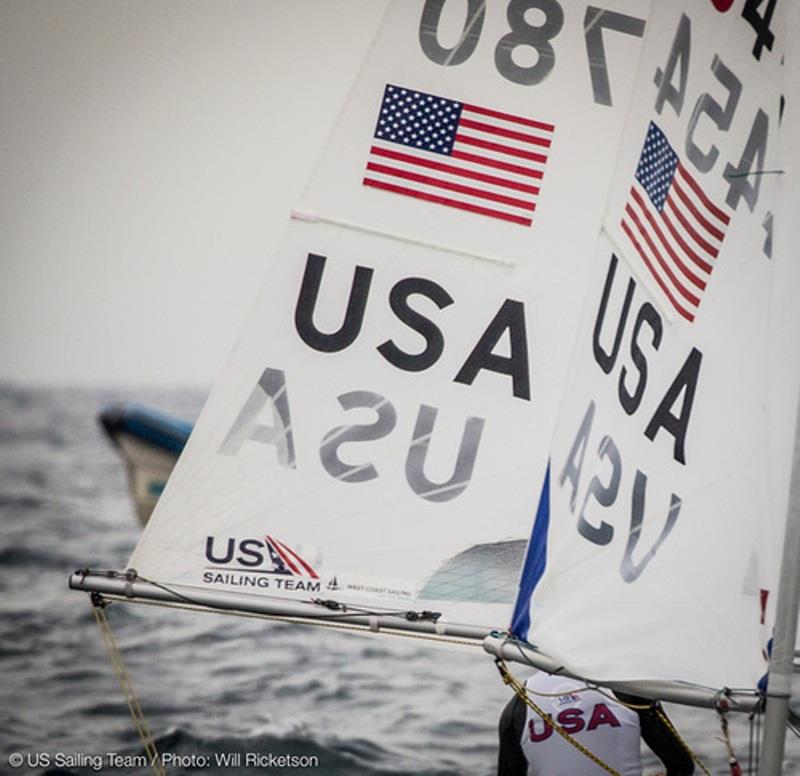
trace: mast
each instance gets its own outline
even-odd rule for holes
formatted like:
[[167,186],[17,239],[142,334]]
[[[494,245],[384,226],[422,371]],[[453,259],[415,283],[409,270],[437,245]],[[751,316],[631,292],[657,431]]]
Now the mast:
[[[800,598],[800,396],[798,404],[782,557],[777,593],[773,645],[769,666],[767,696],[759,776],[770,776],[781,773],[784,756],[786,727],[789,710]],[[798,231],[796,216],[800,186],[796,177],[800,158],[795,140],[798,127],[797,99],[800,95],[797,79],[799,69],[794,47],[788,47],[785,56],[784,92],[787,98],[787,111],[783,118],[784,137],[782,150],[784,159],[785,189],[783,198],[784,210],[779,227],[782,233],[783,257],[788,266],[794,266]],[[789,32],[787,40],[796,40],[796,31],[800,29],[800,11],[796,3],[784,8],[788,13],[785,23]],[[793,347],[788,351],[797,359],[796,351]],[[796,288],[796,281],[789,286]]]
[[786,727],[791,689],[800,597],[800,412],[798,412],[785,534],[776,605],[776,621],[768,677],[768,686],[761,761],[759,776],[770,776],[781,773],[784,752]]

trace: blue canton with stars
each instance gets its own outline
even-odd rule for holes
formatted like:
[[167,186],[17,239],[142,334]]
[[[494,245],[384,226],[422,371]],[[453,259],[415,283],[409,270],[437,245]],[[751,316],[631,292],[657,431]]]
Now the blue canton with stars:
[[291,572],[276,551],[275,551],[270,542],[267,542],[266,545],[273,567],[272,573],[281,574],[291,574]]
[[651,121],[641,154],[635,176],[645,190],[656,209],[661,213],[679,161],[663,132]]
[[392,142],[421,150],[447,155],[451,153],[455,139],[463,103],[392,85],[386,85],[374,137],[381,140]]

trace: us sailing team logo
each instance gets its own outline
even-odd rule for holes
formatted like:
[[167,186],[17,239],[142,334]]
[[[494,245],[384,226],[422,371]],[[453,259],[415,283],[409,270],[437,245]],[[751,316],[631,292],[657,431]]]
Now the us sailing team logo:
[[263,537],[238,539],[230,536],[226,539],[210,536],[206,537],[205,556],[208,564],[203,575],[205,584],[263,588],[275,587],[281,589],[315,591],[320,589],[319,576],[310,564],[297,552],[281,541],[269,535]]
[[274,573],[287,574],[298,576],[305,576],[317,579],[318,575],[310,565],[299,555],[286,545],[268,535],[266,537],[266,544],[269,555],[275,569]]

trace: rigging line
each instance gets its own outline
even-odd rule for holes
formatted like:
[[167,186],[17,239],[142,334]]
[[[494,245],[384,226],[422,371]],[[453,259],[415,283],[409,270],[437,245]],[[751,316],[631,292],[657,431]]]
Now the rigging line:
[[[655,704],[654,703],[644,704],[635,704],[624,701],[597,684],[587,680],[583,680],[586,686],[574,691],[578,693],[592,690],[632,710],[644,710],[652,708]],[[536,667],[527,656],[519,642],[513,639],[507,639],[505,643],[511,643],[515,645],[520,653],[526,660],[529,665]],[[546,693],[529,689],[528,692],[542,696],[560,697],[561,693]],[[563,668],[563,665],[553,672],[546,672],[552,675],[558,675]]]
[[502,658],[496,658],[495,663],[504,682],[510,686],[521,700],[541,718],[545,724],[549,726],[569,743],[593,762],[612,776],[621,776],[621,774],[606,763],[579,742],[554,720],[553,720],[529,697],[527,689],[513,677]]
[[[238,611],[234,607],[222,604],[212,607],[208,604],[192,598],[166,585],[144,577],[130,570],[124,574],[120,574],[115,571],[109,571],[104,573],[113,578],[123,578],[127,579],[131,582],[138,581],[151,585],[195,607],[201,607],[204,609],[210,609],[214,608],[223,611]],[[277,601],[284,603],[289,599],[278,596],[264,594],[260,594],[259,598]],[[308,603],[309,601],[302,600],[303,603]],[[132,572],[131,577],[127,576]]]
[[[517,650],[525,663],[531,667],[535,668],[537,670],[541,670],[529,657],[523,648],[523,643],[519,640],[508,636],[503,644],[507,644],[509,643],[517,648]],[[565,667],[562,665],[555,670],[549,673],[552,675],[560,675]],[[535,649],[536,649],[533,645],[529,645]]]
[[717,710],[720,717],[720,722],[722,734],[722,741],[728,753],[728,762],[730,769],[732,775],[741,776],[741,767],[734,751],[732,742],[730,736],[728,719],[726,715],[727,713],[725,709],[718,707]]
[[795,736],[800,737],[800,729],[798,729],[798,721],[796,717],[790,712],[789,716],[786,723],[786,726]]
[[[194,606],[206,606],[206,605],[162,584],[136,574],[134,580],[144,582],[164,591]],[[285,600],[275,596],[263,596],[273,598],[277,600]],[[220,606],[219,609],[225,609],[228,607]]]
[[[195,612],[199,611],[220,616],[235,616],[243,618],[291,623],[340,630],[347,630],[363,634],[371,632],[367,625],[353,625],[334,621],[322,620],[310,620],[301,616],[277,615],[249,612],[233,609],[210,608],[206,605],[193,603],[191,605],[143,599],[133,599],[113,594],[107,594],[107,600],[122,603],[128,603]],[[439,644],[443,642],[456,645],[482,648],[482,641],[432,634],[423,634],[400,630],[395,630],[390,627],[378,631],[382,635],[400,636],[406,638],[431,641]]]
[[758,742],[760,738],[760,730],[757,730],[760,720],[760,711],[756,708],[749,714],[749,731],[748,754],[748,773],[751,774],[756,772],[759,766],[759,760],[757,752]]
[[[507,644],[514,646],[525,664],[537,670],[541,670],[530,658],[523,648],[524,645],[535,651],[540,651],[534,645],[522,641],[510,635],[496,632],[492,636],[501,636],[505,635],[503,646]],[[553,671],[547,672],[553,675],[560,675],[565,667],[562,665]]]
[[661,721],[665,724],[681,745],[703,772],[707,776],[712,776],[711,773],[685,741],[659,705],[655,709],[656,713]]
[[760,713],[756,715],[756,732],[755,755],[755,762],[758,767],[760,767],[760,756],[761,736],[762,718],[762,714]]
[[[609,698],[633,710],[653,708],[661,721],[667,726],[680,744],[706,776],[713,776],[710,772],[686,742],[663,711],[662,706],[658,703],[643,706],[629,703],[610,695],[601,688],[586,681],[586,690],[592,689]],[[553,724],[555,730],[571,743],[569,733],[559,731],[557,725],[543,715],[544,713],[529,701],[528,692],[540,695],[551,695],[544,693],[539,693],[523,688],[524,696],[520,694],[520,698],[549,724]],[[505,682],[513,687],[512,681],[519,685],[508,670],[506,665],[502,658],[496,658],[496,663]],[[603,768],[604,764],[581,746],[578,742],[574,742],[577,748]],[[527,664],[533,665],[524,653],[518,641],[514,639],[507,639],[507,641],[517,646],[521,654],[525,656]],[[546,672],[552,674],[556,674],[559,672]],[[510,677],[510,681],[506,679],[506,675]],[[499,667],[502,661],[503,668]],[[557,670],[563,670],[563,666]],[[576,690],[580,692],[585,690]]]
[[[343,604],[335,600],[325,601],[318,599],[300,599],[298,603],[305,603],[318,604],[333,609],[341,609],[340,613],[328,615],[316,615],[309,613],[308,619],[330,620],[353,615],[396,617],[409,621],[429,621],[435,623],[440,617],[441,613],[427,611],[403,610],[376,610]],[[140,581],[154,586],[192,605],[207,608],[209,605],[185,595],[165,585],[143,577],[137,574],[136,579]],[[284,602],[291,599],[283,598],[279,596],[258,596]],[[216,607],[228,611],[233,607],[223,606]]]
[[304,602],[320,605],[339,612],[339,615],[327,615],[324,619],[332,619],[337,617],[348,616],[352,614],[367,616],[399,617],[407,621],[429,621],[435,623],[441,617],[441,613],[427,610],[418,611],[412,610],[387,610],[367,609],[357,605],[344,604],[334,599],[323,599],[315,598]]
[[[602,688],[589,682],[585,682],[585,686],[569,691],[576,694],[588,692],[596,692],[611,700],[632,710],[645,710],[653,708],[653,704],[635,704],[627,702],[618,698],[612,694],[607,692]],[[527,693],[542,697],[562,697],[564,692],[546,692],[527,688]]]
[[659,705],[656,701],[644,704],[637,704],[628,702],[605,690],[604,688],[592,683],[587,682],[587,689],[591,689],[611,700],[635,711],[653,709]]
[[785,170],[758,170],[745,173],[723,175],[724,178],[731,179],[742,178],[750,176],[767,175],[780,175],[785,174]]
[[105,602],[100,594],[93,593],[90,598],[93,613],[101,634],[102,640],[110,659],[112,667],[129,710],[135,728],[144,748],[145,753],[156,776],[167,776],[153,737],[124,662],[121,651],[113,635],[109,621],[105,613]]

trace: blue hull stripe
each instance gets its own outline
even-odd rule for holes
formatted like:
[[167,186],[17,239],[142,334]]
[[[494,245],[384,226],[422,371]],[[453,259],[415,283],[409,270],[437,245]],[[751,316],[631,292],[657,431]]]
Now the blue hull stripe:
[[146,407],[134,404],[120,404],[107,407],[100,415],[99,419],[107,434],[117,444],[119,434],[126,434],[136,438],[152,446],[173,454],[177,457],[185,447],[193,427],[190,423]]
[[543,575],[546,567],[547,543],[550,513],[550,466],[549,462],[544,481],[521,576],[517,598],[512,618],[511,631],[516,638],[527,641],[530,626],[530,607],[533,591]]

